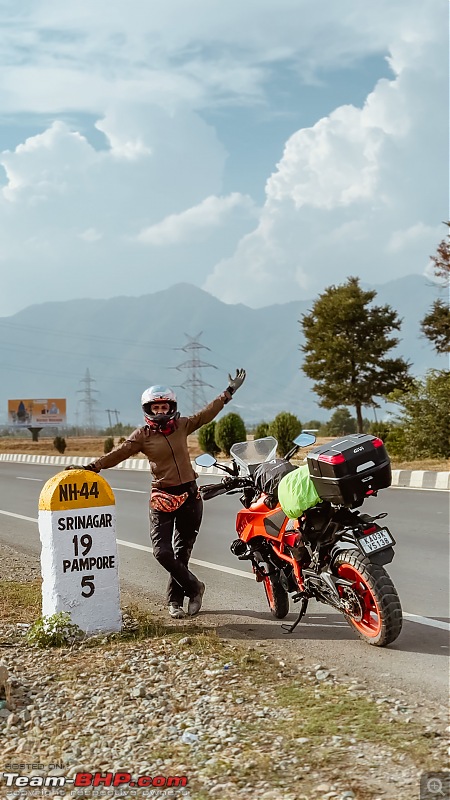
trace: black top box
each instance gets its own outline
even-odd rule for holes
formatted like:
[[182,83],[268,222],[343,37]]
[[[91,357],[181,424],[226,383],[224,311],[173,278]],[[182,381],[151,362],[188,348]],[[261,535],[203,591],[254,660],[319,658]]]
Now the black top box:
[[366,497],[373,495],[380,489],[390,487],[392,478],[390,460],[382,440],[374,436],[363,434],[350,434],[313,449],[307,455],[308,468],[317,492],[321,498],[336,505],[355,506],[360,505]]

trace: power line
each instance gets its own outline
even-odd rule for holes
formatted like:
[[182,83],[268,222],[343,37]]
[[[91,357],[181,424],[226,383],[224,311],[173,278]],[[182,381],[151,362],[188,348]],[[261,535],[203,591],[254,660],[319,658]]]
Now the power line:
[[187,379],[179,386],[187,390],[191,397],[192,411],[194,414],[202,408],[206,403],[206,399],[204,391],[204,387],[208,387],[213,388],[212,385],[202,380],[202,369],[207,368],[212,368],[217,369],[216,366],[201,360],[198,354],[200,350],[209,350],[211,349],[199,342],[202,332],[195,336],[185,335],[189,341],[184,347],[176,348],[190,355],[189,359],[174,368],[180,371],[185,370],[189,370]]

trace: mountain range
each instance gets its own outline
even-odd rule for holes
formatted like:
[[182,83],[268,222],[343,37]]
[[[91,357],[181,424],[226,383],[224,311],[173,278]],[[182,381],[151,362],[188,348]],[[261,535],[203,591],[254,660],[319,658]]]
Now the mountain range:
[[[95,404],[97,422],[102,428],[117,417],[124,423],[141,425],[140,396],[145,387],[155,383],[177,386],[181,413],[192,413],[192,397],[182,384],[191,379],[211,385],[197,387],[198,400],[209,400],[227,386],[227,374],[239,367],[247,369],[247,381],[226,410],[238,411],[249,424],[263,420],[270,421],[279,411],[286,410],[297,415],[303,422],[315,418],[326,420],[332,412],[320,408],[310,382],[301,370],[303,336],[299,320],[312,306],[315,298],[252,309],[242,304],[228,305],[188,282],[164,290],[138,297],[117,297],[105,300],[82,299],[33,305],[9,317],[0,318],[0,425],[7,421],[7,400],[15,398],[68,398],[68,424],[82,424],[85,413],[88,386]],[[431,343],[420,334],[420,321],[438,295],[438,288],[423,276],[411,275],[380,285],[369,287],[378,291],[374,303],[391,305],[403,320],[396,353],[412,362],[411,372],[420,377],[429,368],[446,368],[447,358],[434,353]],[[193,359],[213,366],[180,367]],[[367,409],[365,415],[373,419],[373,411]],[[196,347],[195,338],[201,333],[197,341],[205,347]],[[93,382],[88,383],[86,369]]]

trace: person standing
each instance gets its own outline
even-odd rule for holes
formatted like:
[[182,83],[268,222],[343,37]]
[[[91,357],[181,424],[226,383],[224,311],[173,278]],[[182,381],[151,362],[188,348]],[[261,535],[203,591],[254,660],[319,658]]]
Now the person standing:
[[170,387],[155,385],[146,389],[142,395],[141,404],[146,424],[136,430],[121,444],[113,450],[85,467],[96,472],[116,465],[129,457],[141,452],[148,457],[153,479],[150,500],[150,532],[154,557],[170,573],[167,595],[168,613],[173,618],[182,618],[184,614],[184,598],[189,598],[187,611],[190,616],[198,614],[201,608],[205,586],[189,568],[189,561],[199,530],[202,518],[203,504],[196,482],[197,475],[193,470],[187,444],[187,437],[202,426],[213,420],[244,382],[246,371],[240,368],[233,379],[229,374],[229,384],[226,390],[200,411],[192,416],[179,416],[176,395]]

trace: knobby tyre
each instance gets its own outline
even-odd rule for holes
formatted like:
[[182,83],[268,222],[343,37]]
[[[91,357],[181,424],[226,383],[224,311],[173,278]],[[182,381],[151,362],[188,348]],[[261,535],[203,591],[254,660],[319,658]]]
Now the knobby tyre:
[[343,614],[349,624],[365,642],[374,646],[385,646],[396,640],[402,630],[402,611],[399,596],[390,577],[382,566],[376,565],[358,551],[345,551],[337,556],[333,571],[339,576],[352,582],[352,588],[350,592],[340,586],[339,590],[342,598],[351,600],[355,614]]
[[289,612],[289,595],[274,576],[264,576],[264,586],[267,599],[271,613],[276,619],[282,619],[286,617]]

